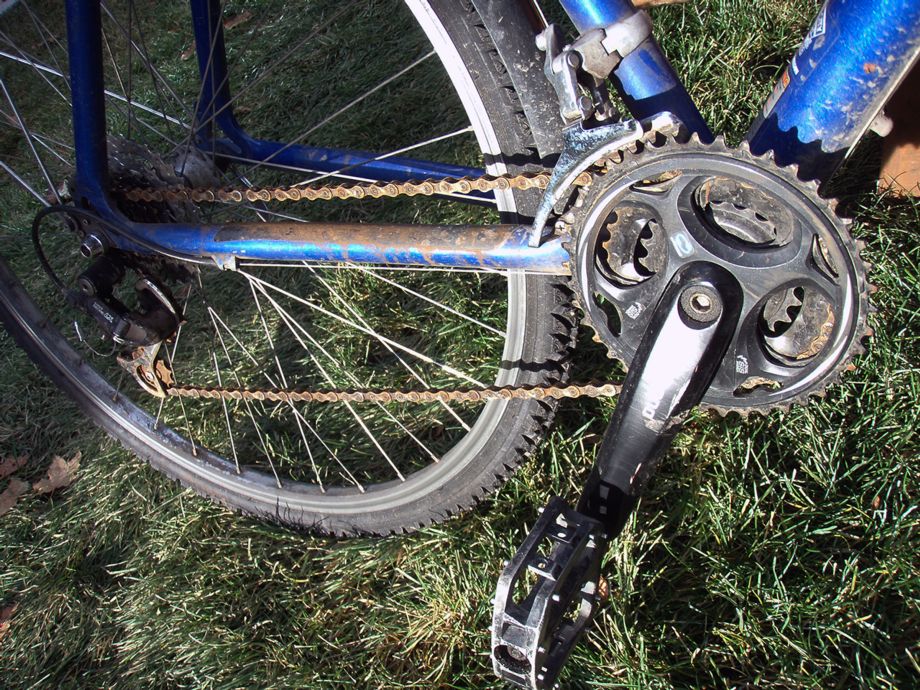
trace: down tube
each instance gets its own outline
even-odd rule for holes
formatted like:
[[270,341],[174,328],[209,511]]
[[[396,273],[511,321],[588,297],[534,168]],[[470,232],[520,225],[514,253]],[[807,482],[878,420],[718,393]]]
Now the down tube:
[[760,154],[772,149],[780,164],[798,163],[803,177],[826,178],[858,141],[916,59],[920,49],[920,3],[915,0],[827,0],[799,49],[784,71],[748,136],[753,152]]

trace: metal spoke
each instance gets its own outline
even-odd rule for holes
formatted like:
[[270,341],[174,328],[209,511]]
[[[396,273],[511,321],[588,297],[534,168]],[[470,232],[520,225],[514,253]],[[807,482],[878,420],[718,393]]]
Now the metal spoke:
[[[182,157],[183,161],[187,158],[194,143],[195,136],[205,127],[210,127],[216,115],[214,115],[203,123],[196,122],[201,112],[201,107],[208,82],[207,76],[213,81],[212,71],[217,35],[215,31],[208,48],[208,57],[204,70],[200,72],[200,81],[198,93],[195,100],[194,112],[195,126],[190,127],[184,144]],[[224,81],[210,92],[212,97],[208,106],[213,110],[213,95],[223,87],[229,77],[229,73],[224,76]],[[214,21],[210,15],[210,5],[208,5],[209,14],[208,19],[210,25]],[[211,136],[213,156],[214,137]],[[196,53],[201,47],[195,44]]]
[[[6,44],[19,53],[20,58],[9,57],[17,62],[31,66],[33,69],[42,79],[54,91],[70,106],[70,98],[59,89],[47,76],[47,70],[40,69],[39,64],[35,58],[21,49],[20,47],[11,40],[5,32],[0,31],[0,36]],[[8,56],[5,52],[0,51],[0,55]],[[57,73],[62,74],[62,72]]]
[[[344,473],[345,477],[351,481],[363,494],[366,490],[362,484],[356,479],[342,462],[335,451],[329,446],[312,425],[298,410],[294,409],[294,413],[323,447],[333,458]],[[215,310],[208,306],[208,311],[213,323],[219,323],[251,362],[258,367],[260,364],[257,359],[229,327]],[[262,373],[271,386],[278,387],[275,381],[268,373]],[[237,386],[243,386],[236,374]]]
[[[227,404],[225,399],[221,397],[221,402],[226,426],[232,454],[237,474],[241,474],[241,470],[240,466]],[[212,347],[211,352],[216,378],[219,386],[223,386],[223,381],[221,375],[216,352]]]
[[58,204],[62,203],[57,189],[43,161],[37,151],[30,131],[21,116],[6,86],[5,80],[0,76],[0,90],[2,90],[24,135],[26,140],[51,192],[54,196]]
[[[121,90],[128,97],[127,124],[126,138],[130,138],[132,121],[133,120],[131,106],[131,91],[125,85],[122,79],[120,70],[110,45],[106,31],[102,28],[101,35],[104,46],[114,69],[115,76]],[[130,64],[129,66],[129,76],[130,74]]]
[[[0,57],[4,57],[17,63],[30,66],[42,79],[65,103],[68,107],[72,106],[70,98],[63,92],[49,79],[48,75],[59,77],[69,86],[69,79],[58,69],[52,68],[38,61],[15,44],[1,31],[0,38],[4,38],[5,42],[19,53],[18,57],[0,49]],[[110,90],[105,90],[106,95],[120,102],[127,104],[126,116],[130,123],[134,108],[156,115],[181,126],[184,125],[178,119],[171,118],[161,111],[157,111]],[[162,132],[143,120],[135,117],[136,121],[175,147],[177,143]]]
[[[323,278],[314,269],[309,268],[334,299],[340,303],[355,318],[372,333],[375,338],[390,352],[409,374],[425,388],[431,388],[430,384],[408,363],[402,357],[398,355],[390,345],[386,343],[380,334],[375,330],[371,326],[351,304],[346,300]],[[460,416],[444,401],[438,402],[467,432],[471,429]],[[440,460],[429,450],[423,446],[426,451],[437,461]],[[355,379],[353,383],[360,384]]]
[[[298,330],[318,349],[334,362],[336,361],[302,325],[293,320],[290,316],[267,292],[260,284],[259,289],[266,297],[310,358],[330,387],[335,387],[334,379],[332,378],[312,351],[298,334]],[[405,481],[405,478],[359,414],[349,402],[343,402],[345,406],[368,438],[386,460],[401,481]]]
[[[443,135],[439,135],[417,143],[397,149],[351,165],[340,168],[332,172],[322,174],[316,177],[298,182],[293,186],[303,186],[331,177],[340,177],[348,179],[365,179],[363,178],[350,178],[342,174],[347,171],[373,162],[377,162],[415,150],[431,144],[447,140],[474,131],[471,125]],[[455,196],[468,199],[467,195],[446,195]]]
[[[288,50],[270,62],[259,75],[249,81],[230,97],[227,103],[214,111],[207,120],[198,123],[199,127],[209,126],[217,120],[215,119],[229,108],[243,95],[274,73],[276,68],[281,65],[335,22],[353,9],[359,2],[354,1],[334,12],[325,22],[312,30]],[[213,90],[216,91],[223,87],[229,77],[229,73],[225,76],[225,80]]]
[[52,59],[59,70],[63,71],[61,64],[46,37],[49,36],[53,42],[59,47],[62,53],[66,55],[67,51],[65,47],[55,35],[32,9],[30,3],[23,0],[21,0],[21,4],[25,8],[29,15],[31,20],[43,42],[48,52],[50,58]]
[[[33,139],[45,150],[67,166],[71,165],[70,161],[59,153],[48,143],[49,141],[57,146],[67,146],[53,140],[47,138],[43,135],[33,132]],[[19,131],[17,127],[7,118],[12,118],[0,109],[0,116],[5,119],[4,123],[11,128]]]
[[[258,438],[264,454],[269,463],[270,468],[275,479],[276,484],[280,490],[282,485],[261,429],[255,418],[252,408],[248,400],[244,399],[243,401],[246,412],[252,424]],[[206,304],[206,307],[211,319],[213,327],[229,364],[232,368],[233,374],[238,386],[242,386],[238,373],[223,337],[218,328],[214,318],[216,314],[211,307]]]
[[[288,381],[276,350],[260,301],[252,283],[249,281],[249,287],[258,311],[261,324],[274,359],[280,382],[283,387],[288,387]],[[325,492],[314,458],[312,451],[299,417],[295,413],[295,420],[309,458],[317,483],[322,491]],[[287,405],[296,412],[296,408],[291,400],[287,400]]]
[[[311,134],[333,121],[355,106],[361,103],[369,97],[404,75],[419,65],[436,55],[436,51],[432,50],[377,84],[363,94],[314,125],[311,126],[266,158],[262,163],[267,163],[287,149],[305,139]],[[251,171],[247,170],[246,175]]]
[[[192,431],[191,426],[184,403],[180,397],[180,406],[183,417],[185,421],[186,430],[189,435],[189,441],[191,445],[191,451],[193,456],[197,457],[197,448]],[[175,371],[174,363],[168,349],[168,348],[164,350],[169,368],[170,370]]]
[[2,160],[0,160],[0,167],[5,171],[22,187],[39,201],[43,206],[50,206],[50,203],[40,194],[14,170]]
[[[163,99],[156,84],[158,83],[162,86],[180,108],[184,110],[186,115],[190,118],[191,114],[184,102],[175,91],[169,82],[151,62],[146,53],[133,39],[132,33],[128,30],[108,8],[107,3],[103,1],[99,4],[104,13],[124,35],[128,42],[128,53],[135,51],[146,69],[153,79],[154,86],[161,101],[160,106],[161,112],[163,108]],[[133,4],[129,3],[129,12],[133,17]]]
[[[185,321],[179,323],[175,336],[174,335],[171,352],[168,345],[163,349],[170,364],[170,369],[173,369],[172,362],[175,358],[181,339],[182,332]],[[166,399],[161,397],[154,423],[154,428],[158,428]],[[187,309],[190,296],[190,292],[185,298],[180,312],[187,317]],[[192,443],[193,455],[196,454],[194,441],[189,430],[190,437],[190,442]],[[185,415],[185,409],[183,404],[182,409],[183,415]],[[188,426],[188,420],[186,416],[186,422]]]
[[[240,270],[239,272],[245,277],[301,303],[310,308],[351,327],[367,335],[374,336],[372,332],[362,326],[311,301],[293,294],[277,286],[267,282],[247,272]],[[426,355],[384,336],[379,336],[388,344],[442,370],[447,373],[477,386],[485,388],[485,384],[450,366],[439,362]]]
[[[134,100],[130,100],[124,95],[108,89],[104,89],[104,94],[109,97],[122,103],[128,104],[132,107],[162,119],[170,123],[181,127],[185,129],[190,128],[189,124],[178,119],[161,111]],[[0,56],[21,64],[33,66],[38,71],[63,79],[67,82],[68,78],[63,73],[58,70],[43,63],[31,61],[25,58],[19,57],[1,49]]]
[[436,300],[411,289],[397,282],[384,277],[378,274],[376,269],[369,269],[363,266],[352,264],[355,268],[385,283],[393,286],[405,292],[431,304],[447,312],[466,320],[503,338],[507,337],[505,332],[476,319]]

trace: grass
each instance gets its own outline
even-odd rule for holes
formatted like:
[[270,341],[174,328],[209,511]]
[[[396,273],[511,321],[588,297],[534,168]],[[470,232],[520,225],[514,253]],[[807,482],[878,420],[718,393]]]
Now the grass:
[[[575,498],[612,405],[603,401],[568,402],[541,449],[507,485],[475,511],[413,535],[383,539],[333,540],[292,532],[234,514],[168,482],[84,422],[71,404],[43,378],[4,334],[0,339],[0,455],[27,453],[31,460],[18,475],[34,481],[53,455],[84,454],[77,483],[46,498],[29,493],[0,520],[0,605],[20,604],[0,645],[0,685],[7,687],[494,687],[488,659],[489,601],[499,569],[551,494]],[[605,568],[612,595],[564,673],[563,687],[825,687],[910,688],[920,673],[918,540],[918,444],[920,247],[916,238],[920,209],[918,202],[877,196],[865,183],[876,154],[870,141],[839,183],[877,284],[875,334],[857,370],[808,407],[745,420],[696,414],[677,439],[624,535],[613,545]],[[737,141],[816,8],[810,0],[711,0],[656,11],[660,39],[714,127]],[[177,4],[162,9],[164,51],[181,52],[186,46]],[[6,184],[2,232],[9,239],[23,210]],[[604,363],[586,346],[575,378],[604,372]],[[322,81],[323,73],[300,70],[297,79]],[[262,3],[244,3],[258,13]]]

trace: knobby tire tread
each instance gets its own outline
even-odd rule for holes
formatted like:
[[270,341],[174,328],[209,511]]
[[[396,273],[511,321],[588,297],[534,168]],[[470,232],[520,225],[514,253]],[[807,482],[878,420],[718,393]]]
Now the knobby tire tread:
[[[292,527],[338,536],[406,533],[446,519],[472,507],[501,484],[537,446],[552,421],[558,401],[511,400],[502,423],[480,451],[450,482],[395,510],[384,510],[334,517],[294,512],[277,503],[272,510],[240,493],[230,494],[198,474],[189,473],[166,458],[153,444],[153,433],[162,444],[173,442],[166,431],[141,430],[137,423],[113,413],[127,407],[94,399],[86,384],[79,385],[65,368],[85,381],[96,375],[40,315],[37,322],[26,326],[17,318],[6,301],[29,299],[0,257],[0,317],[16,342],[61,390],[73,398],[88,417],[151,466],[182,485],[235,510]],[[504,162],[511,173],[539,168],[530,127],[506,69],[483,23],[469,1],[433,0],[429,2],[460,52],[485,105],[502,148]],[[521,383],[535,384],[566,381],[578,321],[566,278],[528,275],[526,282],[528,317],[537,321],[526,325],[523,360],[542,363],[540,369],[525,374]],[[66,366],[62,367],[35,341],[56,338],[62,341]],[[518,208],[526,216],[540,198],[537,190],[514,193]],[[39,331],[33,337],[27,329]]]

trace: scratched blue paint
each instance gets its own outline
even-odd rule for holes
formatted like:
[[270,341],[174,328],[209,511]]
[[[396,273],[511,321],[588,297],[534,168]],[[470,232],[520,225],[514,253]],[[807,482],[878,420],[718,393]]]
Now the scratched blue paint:
[[[527,245],[528,227],[518,226],[500,245],[480,255],[462,246],[428,255],[410,246],[324,244],[286,241],[266,236],[230,242],[219,241],[220,226],[137,224],[127,221],[107,198],[107,163],[100,5],[92,0],[66,0],[70,75],[73,92],[74,137],[76,149],[75,200],[121,228],[123,234],[112,235],[119,247],[133,251],[150,251],[150,244],[172,253],[225,260],[230,257],[285,261],[352,261],[395,264],[521,268],[558,273],[569,257],[557,239],[532,249]],[[920,50],[920,3],[915,0],[829,0],[822,14],[823,30],[813,30],[795,59],[788,86],[766,105],[764,120],[752,129],[751,139],[754,150],[776,149],[780,159],[800,160],[814,141],[827,150],[851,145],[862,132],[901,73]],[[633,114],[641,118],[668,109],[692,125],[699,114],[652,38],[623,61],[614,76]],[[279,154],[279,143],[247,139],[244,131],[230,119],[218,122],[237,138],[231,144],[241,151],[240,142],[258,149],[259,156],[275,155],[285,162],[311,155],[335,169],[368,156],[363,152],[293,147]],[[629,0],[561,0],[581,30],[612,24],[632,9]],[[479,170],[445,170],[423,161],[385,159],[403,169],[364,168],[360,175],[378,179],[477,174]],[[222,73],[214,70],[204,73],[215,100],[221,98]],[[214,0],[191,0],[192,6],[206,22],[213,14]],[[209,23],[194,30],[210,32]],[[698,126],[708,133],[700,117]]]
[[891,89],[920,52],[920,3],[916,0],[828,0],[822,7],[801,46],[783,73],[748,137],[753,151],[758,154],[772,149],[781,163],[796,163],[820,167],[819,159],[824,154],[842,153],[852,147],[882,106]]
[[[255,226],[247,227],[247,239],[238,239],[226,234],[227,227],[222,225],[202,226],[179,224],[130,224],[127,228],[137,243],[116,238],[125,249],[136,249],[153,243],[166,252],[199,257],[214,257],[222,263],[231,258],[273,261],[349,262],[363,264],[374,264],[511,269],[524,269],[552,273],[566,272],[563,266],[569,257],[558,238],[547,242],[536,249],[528,245],[529,226],[510,226],[497,230],[477,227],[466,231],[478,236],[489,232],[504,233],[493,249],[475,251],[464,247],[462,241],[449,248],[429,249],[427,254],[417,247],[410,245],[398,246],[383,243],[373,245],[356,243],[344,244],[337,242],[322,243],[306,240],[291,240],[279,237],[251,237]],[[467,245],[474,245],[473,238]]]

